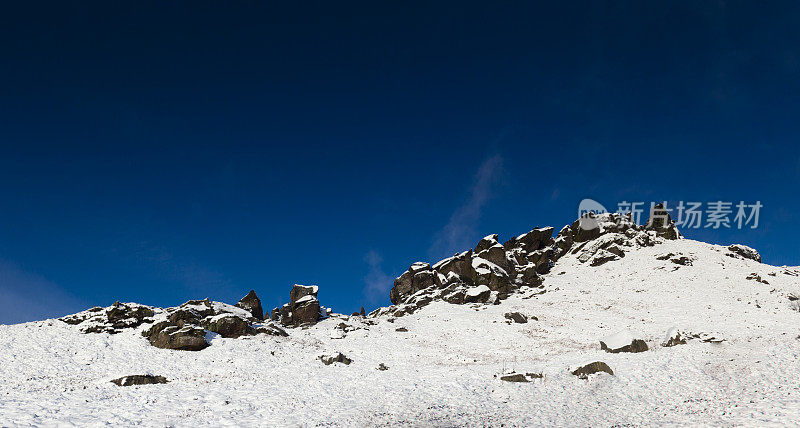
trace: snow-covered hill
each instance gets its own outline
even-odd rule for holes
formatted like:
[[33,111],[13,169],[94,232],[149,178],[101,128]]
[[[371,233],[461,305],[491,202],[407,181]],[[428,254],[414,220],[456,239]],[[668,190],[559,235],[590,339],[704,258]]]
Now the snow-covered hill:
[[[438,292],[422,291],[429,299],[411,311],[396,311],[415,299],[364,316],[331,314],[315,324],[296,326],[252,319],[240,329],[253,329],[238,338],[209,333],[211,318],[196,321],[204,328],[168,324],[178,309],[154,309],[133,326],[123,325],[116,332],[83,333],[87,324],[52,320],[0,327],[0,426],[141,425],[150,426],[349,426],[544,426],[695,425],[797,426],[800,419],[800,269],[770,266],[741,256],[724,247],[683,239],[656,239],[654,245],[620,245],[625,255],[593,264],[600,247],[587,257],[586,250],[607,235],[588,237],[588,244],[561,254],[531,286],[521,286],[487,303],[451,304]],[[162,321],[162,329],[203,328],[210,345],[199,351],[162,349],[142,335]],[[127,375],[162,375],[169,383],[120,387],[110,381]],[[215,322],[231,316],[248,319],[250,312],[211,301]],[[591,362],[605,362],[612,372],[578,377],[571,372]],[[613,351],[635,339],[645,341],[646,352],[609,352],[601,349],[601,341]],[[292,298],[291,305],[315,300],[308,295]],[[338,363],[326,359],[343,354]]]

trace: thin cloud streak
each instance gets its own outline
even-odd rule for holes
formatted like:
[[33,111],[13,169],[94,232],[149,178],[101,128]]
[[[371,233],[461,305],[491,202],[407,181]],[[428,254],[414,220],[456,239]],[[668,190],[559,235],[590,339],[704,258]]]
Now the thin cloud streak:
[[447,224],[435,235],[435,239],[428,252],[429,256],[434,260],[451,255],[458,251],[470,248],[477,238],[476,234],[477,226],[485,206],[493,195],[503,169],[503,158],[499,155],[495,155],[483,162],[475,176],[468,200],[454,212]]
[[370,302],[374,303],[387,298],[390,290],[393,285],[393,278],[384,272],[381,266],[383,260],[380,254],[374,251],[369,251],[364,258],[369,267],[368,273],[364,278],[365,285],[364,294]]

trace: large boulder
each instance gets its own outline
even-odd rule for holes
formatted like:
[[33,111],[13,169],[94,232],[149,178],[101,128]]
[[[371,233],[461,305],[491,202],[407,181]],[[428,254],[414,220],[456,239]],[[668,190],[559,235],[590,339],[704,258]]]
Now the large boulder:
[[184,325],[182,328],[172,324],[168,321],[164,321],[156,324],[144,333],[152,345],[159,348],[166,349],[192,351],[199,351],[209,346],[206,340],[206,331],[201,327],[190,325]]
[[290,302],[279,308],[273,309],[271,317],[274,321],[279,321],[282,325],[290,327],[296,327],[310,325],[314,324],[327,316],[329,311],[322,307],[317,297],[318,290],[318,286],[307,286],[295,284],[290,292]]
[[247,335],[254,335],[256,331],[247,321],[233,314],[222,314],[204,320],[203,325],[205,329],[226,338],[236,338]]
[[240,308],[244,309],[252,314],[252,316],[258,320],[263,320],[264,318],[263,310],[261,302],[254,290],[250,290],[250,292],[235,305]]

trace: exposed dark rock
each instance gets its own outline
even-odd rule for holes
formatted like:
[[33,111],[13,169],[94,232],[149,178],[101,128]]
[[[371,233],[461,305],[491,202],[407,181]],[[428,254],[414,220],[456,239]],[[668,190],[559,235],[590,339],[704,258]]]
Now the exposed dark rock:
[[378,370],[383,371],[385,371],[389,369],[389,367],[382,363],[380,363],[378,367]]
[[119,386],[132,386],[139,385],[162,384],[168,383],[168,381],[165,377],[161,376],[147,375],[132,375],[113,380],[111,382]]
[[263,310],[261,302],[254,290],[250,290],[250,292],[237,303],[236,306],[246,310],[252,314],[252,316],[258,320],[263,320],[264,318]]
[[256,334],[256,330],[245,320],[235,315],[229,314],[212,317],[204,321],[203,324],[206,330],[216,333],[225,338],[236,338],[247,335],[252,335]]
[[600,342],[601,350],[612,353],[621,353],[625,352],[632,353],[644,352],[648,350],[648,346],[645,341],[638,339],[633,339],[630,344],[614,349],[609,348],[603,341]]
[[544,376],[540,373],[524,373],[526,374],[518,373],[512,373],[512,374],[501,376],[499,380],[510,382],[529,382],[533,379],[539,379]]
[[687,266],[691,266],[692,264],[692,259],[686,256],[681,256],[679,257],[675,257],[670,259],[671,262],[680,265]]
[[582,379],[587,379],[589,375],[602,372],[607,373],[613,376],[614,374],[611,368],[605,363],[600,361],[598,361],[582,366],[571,372],[574,375]]
[[408,332],[408,329],[404,327],[399,327],[398,329],[397,327],[395,331],[400,332]]
[[307,286],[295,284],[290,292],[290,302],[279,308],[275,308],[272,312],[271,319],[274,321],[279,321],[283,326],[296,327],[311,325],[316,323],[327,316],[329,311],[323,309],[317,297],[318,290],[318,286]]
[[761,261],[761,257],[759,253],[754,249],[743,245],[737,244],[733,244],[735,245],[730,245],[727,249],[732,253],[731,256],[735,255],[745,259],[748,259],[756,261],[760,263]]
[[82,325],[81,331],[84,333],[105,333],[114,334],[118,333],[124,329],[135,328],[143,324],[153,322],[154,310],[149,307],[133,303],[124,303],[116,302],[109,308],[95,307],[83,312],[60,318],[61,321],[71,325]]
[[434,300],[440,300],[454,304],[479,303],[498,303],[523,287],[541,287],[543,279],[542,275],[547,274],[560,257],[570,253],[578,255],[578,260],[596,266],[625,257],[627,249],[655,245],[667,239],[678,239],[680,235],[666,212],[662,217],[657,205],[650,226],[640,226],[634,223],[631,214],[590,214],[563,228],[554,239],[552,227],[538,228],[499,244],[497,235],[489,235],[480,240],[474,248],[440,261],[432,265],[421,262],[412,264],[407,271],[395,279],[390,295],[390,300],[394,306],[375,313],[397,316],[413,313]]
[[516,373],[518,374],[513,374],[509,375],[501,376],[500,380],[511,382],[529,382],[527,378],[524,374],[522,374]]
[[761,278],[761,276],[756,273],[751,273],[745,278],[748,280],[753,280],[757,282],[769,285],[769,282]]
[[339,353],[335,356],[327,356],[323,355],[318,358],[326,365],[330,365],[337,362],[342,364],[348,365],[353,361],[348,358],[341,353]]
[[675,240],[680,238],[681,236],[674,222],[671,218],[667,210],[662,203],[654,205],[651,211],[649,219],[645,229],[656,231],[657,236],[670,240]]
[[525,315],[519,312],[508,312],[510,313],[505,313],[504,316],[506,319],[514,321],[516,323],[527,323],[529,318]]
[[682,332],[676,329],[670,329],[667,333],[666,341],[661,346],[667,347],[671,347],[679,345],[683,345],[687,343],[687,339],[685,333]]
[[153,346],[164,349],[182,350],[191,351],[198,351],[204,349],[209,346],[205,338],[205,330],[200,327],[189,325],[182,327],[172,325],[168,322],[162,322],[153,326],[149,331],[145,332],[148,339]]

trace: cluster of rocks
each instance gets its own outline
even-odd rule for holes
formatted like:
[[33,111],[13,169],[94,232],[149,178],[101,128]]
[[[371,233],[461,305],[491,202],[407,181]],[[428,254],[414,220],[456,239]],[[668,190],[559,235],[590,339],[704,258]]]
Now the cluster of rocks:
[[581,262],[596,266],[622,258],[629,248],[654,245],[666,239],[677,239],[681,237],[674,222],[660,204],[655,206],[647,225],[641,226],[632,221],[631,215],[609,214],[594,215],[589,214],[566,226],[553,238],[553,227],[538,228],[500,244],[497,234],[484,237],[474,248],[433,264],[418,262],[411,265],[408,270],[395,280],[390,293],[390,299],[394,306],[380,311],[399,316],[411,313],[435,300],[441,300],[455,304],[480,303],[496,303],[523,287],[542,287],[542,275],[548,272],[559,258],[570,253],[577,254]]
[[734,244],[727,247],[728,253],[726,253],[727,256],[735,258],[746,259],[753,260],[760,263],[761,261],[761,257],[757,250],[747,246],[738,244]]
[[80,325],[81,332],[86,333],[101,333],[116,334],[126,329],[139,327],[140,325],[153,322],[155,313],[153,308],[135,303],[125,303],[115,302],[112,306],[105,308],[99,307],[95,307],[79,313],[60,318],[61,321],[71,325]]
[[290,292],[290,301],[282,306],[274,308],[270,314],[271,320],[288,327],[296,327],[312,325],[331,315],[331,310],[320,305],[317,295],[319,289],[317,285],[307,286],[295,284]]
[[104,333],[115,334],[127,329],[132,329],[144,326],[141,334],[155,347],[166,349],[197,351],[204,349],[209,346],[208,337],[209,333],[229,338],[260,334],[286,336],[287,332],[271,321],[264,321],[261,303],[255,292],[251,290],[236,306],[206,300],[191,300],[177,307],[161,309],[132,303],[115,303],[107,308],[93,308],[80,313],[61,318],[63,322],[73,325],[78,325],[83,333]]

